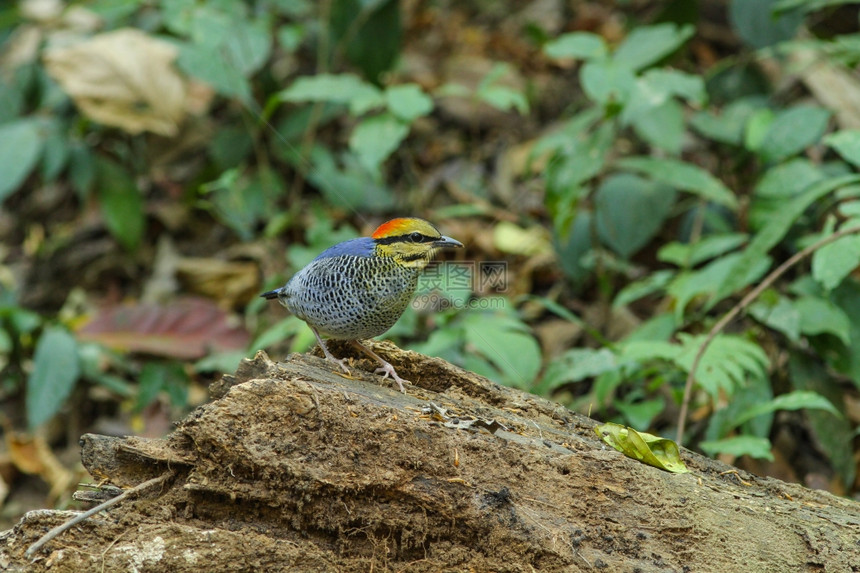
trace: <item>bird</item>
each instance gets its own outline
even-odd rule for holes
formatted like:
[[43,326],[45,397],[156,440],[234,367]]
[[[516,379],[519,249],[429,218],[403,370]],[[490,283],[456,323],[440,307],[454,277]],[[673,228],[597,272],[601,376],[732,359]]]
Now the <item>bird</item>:
[[350,372],[343,359],[335,359],[322,338],[345,340],[381,364],[375,371],[386,379],[390,375],[404,393],[403,380],[392,365],[359,342],[383,334],[392,327],[412,301],[421,272],[439,249],[464,247],[459,241],[443,235],[432,223],[416,217],[401,217],[384,222],[368,237],[362,237],[338,243],[324,251],[290,278],[284,286],[261,294],[267,300],[276,300],[310,327],[327,360],[337,365],[349,376]]

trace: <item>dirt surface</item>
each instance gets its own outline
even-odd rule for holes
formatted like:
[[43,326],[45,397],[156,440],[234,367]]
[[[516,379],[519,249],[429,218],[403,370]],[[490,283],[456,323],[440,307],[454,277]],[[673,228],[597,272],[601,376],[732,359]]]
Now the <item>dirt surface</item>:
[[639,463],[605,446],[594,433],[594,422],[551,402],[491,382],[443,361],[400,350],[389,343],[374,343],[372,348],[393,362],[402,376],[414,382],[403,395],[373,374],[370,361],[355,360],[352,380],[342,377],[318,356],[294,355],[277,364],[261,353],[212,388],[214,400],[195,411],[164,441],[89,435],[82,437],[82,461],[93,476],[127,488],[170,472],[168,481],[91,518],[52,540],[30,562],[23,553],[43,534],[75,513],[46,510],[28,513],[15,528],[0,534],[0,569],[65,572],[94,571],[621,571],[860,571],[860,504],[772,479],[760,479],[684,450],[690,474],[674,475]]

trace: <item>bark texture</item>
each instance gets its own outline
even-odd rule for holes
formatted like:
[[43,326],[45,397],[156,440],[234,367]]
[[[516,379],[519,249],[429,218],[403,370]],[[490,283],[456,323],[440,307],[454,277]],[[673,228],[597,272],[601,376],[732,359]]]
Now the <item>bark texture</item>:
[[369,360],[355,360],[352,380],[342,376],[316,355],[293,355],[277,364],[261,353],[212,387],[213,401],[197,409],[163,441],[87,435],[81,439],[83,463],[94,477],[126,488],[171,471],[173,477],[162,486],[89,519],[54,539],[29,561],[23,552],[45,532],[68,519],[72,512],[32,511],[13,529],[0,534],[0,569],[55,572],[244,571],[609,571],[613,572],[802,571],[860,571],[860,504],[825,493],[741,472],[688,451],[682,452],[691,474],[673,475],[629,459],[602,443],[594,432],[595,423],[554,403],[491,382],[445,362],[376,342],[371,347],[394,364],[401,376],[413,382],[405,396],[373,374]]

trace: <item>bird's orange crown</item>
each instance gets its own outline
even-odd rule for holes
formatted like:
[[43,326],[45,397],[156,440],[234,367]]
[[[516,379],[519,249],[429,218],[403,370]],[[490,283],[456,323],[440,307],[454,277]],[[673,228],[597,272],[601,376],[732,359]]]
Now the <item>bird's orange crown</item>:
[[375,230],[371,236],[374,239],[380,239],[393,236],[403,235],[413,230],[417,227],[423,228],[430,224],[422,219],[403,217],[405,218],[396,218],[382,224]]

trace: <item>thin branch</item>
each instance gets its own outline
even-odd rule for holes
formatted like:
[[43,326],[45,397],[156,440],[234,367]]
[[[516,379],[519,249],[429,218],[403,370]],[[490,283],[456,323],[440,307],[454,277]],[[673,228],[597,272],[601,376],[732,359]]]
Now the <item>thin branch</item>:
[[47,543],[75,525],[98,513],[103,510],[135,495],[150,487],[164,482],[173,477],[176,473],[171,470],[162,475],[144,482],[128,490],[121,494],[98,505],[85,512],[78,515],[66,522],[52,529],[29,547],[25,553],[25,557],[29,559]]
[[707,336],[697,351],[686,380],[681,408],[678,419],[678,427],[676,441],[680,446],[684,436],[687,414],[696,372],[706,350],[717,335],[742,311],[789,269],[819,249],[845,236],[860,233],[860,227],[851,227],[834,233],[805,248],[794,255],[772,272],[758,285],[754,288],[737,304],[733,307],[712,327]]

